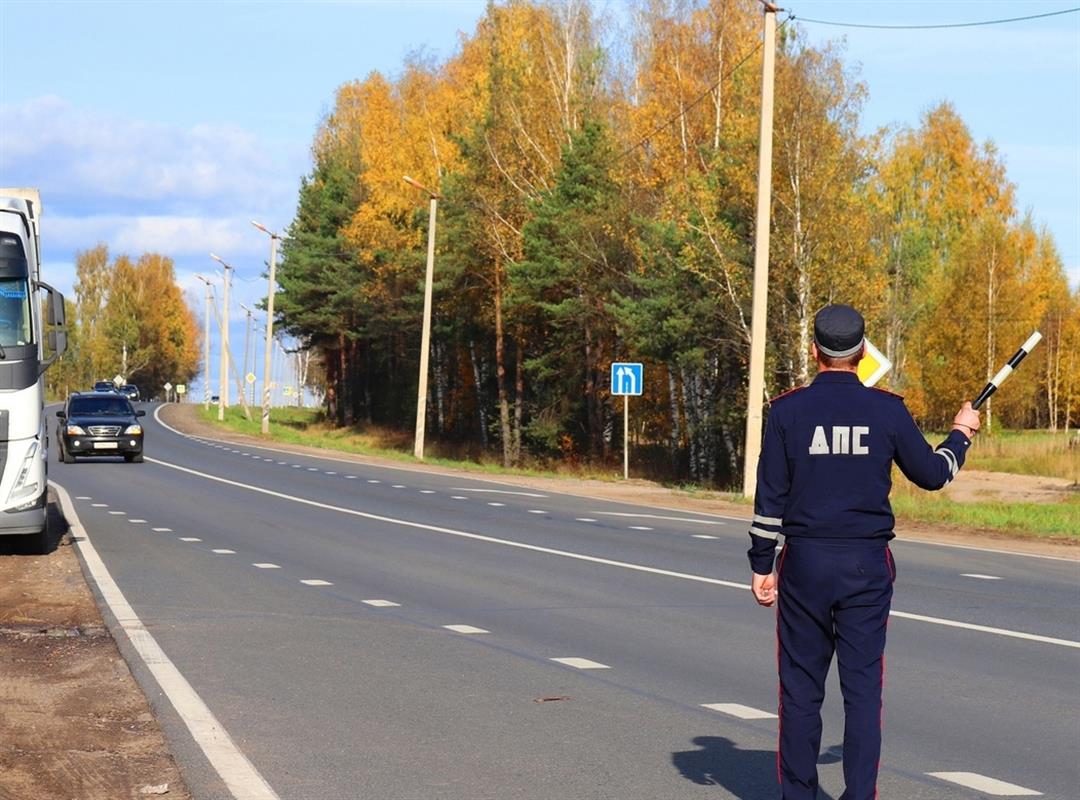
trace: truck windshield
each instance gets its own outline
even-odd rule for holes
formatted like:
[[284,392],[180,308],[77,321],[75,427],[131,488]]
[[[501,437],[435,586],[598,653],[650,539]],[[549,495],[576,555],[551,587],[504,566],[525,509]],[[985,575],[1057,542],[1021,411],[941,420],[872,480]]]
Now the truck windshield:
[[27,278],[0,278],[0,346],[12,346],[27,345],[33,343],[30,313],[30,299]]

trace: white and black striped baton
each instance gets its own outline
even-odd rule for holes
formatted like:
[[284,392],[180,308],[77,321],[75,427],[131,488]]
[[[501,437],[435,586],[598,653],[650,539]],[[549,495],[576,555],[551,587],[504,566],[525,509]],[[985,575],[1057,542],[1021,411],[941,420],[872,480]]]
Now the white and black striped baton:
[[1030,336],[1020,348],[982,390],[972,404],[973,409],[979,409],[984,402],[994,393],[1038,343],[1042,337],[1040,332],[1036,331]]

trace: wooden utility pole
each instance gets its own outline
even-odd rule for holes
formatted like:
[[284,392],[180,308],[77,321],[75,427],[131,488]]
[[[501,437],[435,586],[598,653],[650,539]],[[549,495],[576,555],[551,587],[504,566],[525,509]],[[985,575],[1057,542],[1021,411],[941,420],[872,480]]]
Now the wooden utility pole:
[[764,391],[765,348],[770,224],[773,121],[773,100],[775,56],[776,13],[779,7],[766,2],[764,6],[764,31],[761,110],[759,136],[759,162],[755,236],[755,247],[749,381],[747,408],[743,492],[746,497],[754,496],[756,488],[756,469],[761,446]]

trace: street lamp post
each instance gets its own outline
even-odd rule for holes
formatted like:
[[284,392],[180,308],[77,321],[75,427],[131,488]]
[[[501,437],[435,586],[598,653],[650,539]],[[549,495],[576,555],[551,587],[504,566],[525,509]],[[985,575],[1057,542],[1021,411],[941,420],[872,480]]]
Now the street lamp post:
[[269,435],[270,405],[270,380],[273,333],[273,312],[274,306],[276,257],[277,243],[281,236],[271,231],[261,224],[252,219],[252,224],[258,229],[269,236],[271,241],[268,281],[266,333],[264,352],[263,396],[261,431],[263,435]]
[[414,445],[414,456],[421,461],[424,457],[424,449],[430,340],[430,329],[433,283],[436,218],[438,194],[409,176],[403,176],[403,180],[410,185],[426,193],[430,200],[427,257],[424,294],[424,301],[416,418]]
[[[244,353],[241,377],[242,381],[240,390],[243,395],[246,391],[246,377],[248,369],[249,346],[250,342],[252,318],[252,309],[241,303],[240,307],[246,312]],[[252,406],[255,400],[252,396],[249,402]]]
[[210,288],[211,284],[210,280],[200,275],[196,275],[197,279],[204,283],[205,287],[204,340],[204,409],[208,411],[210,403],[210,316],[211,312],[210,305]]
[[229,298],[230,272],[234,269],[216,254],[210,253],[211,258],[218,262],[224,268],[223,314],[223,321],[221,337],[222,347],[219,368],[219,394],[218,421],[224,421],[224,410],[229,404],[228,368],[229,352]]

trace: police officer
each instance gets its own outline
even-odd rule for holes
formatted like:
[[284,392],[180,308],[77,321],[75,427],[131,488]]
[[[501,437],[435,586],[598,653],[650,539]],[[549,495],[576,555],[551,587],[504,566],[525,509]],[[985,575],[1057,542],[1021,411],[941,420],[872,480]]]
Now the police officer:
[[[820,371],[812,383],[773,399],[760,455],[749,555],[754,598],[764,607],[777,603],[778,666],[780,685],[778,768],[783,800],[812,800],[818,793],[817,763],[822,727],[820,712],[827,672],[836,653],[845,710],[843,765],[846,788],[840,800],[875,799],[881,736],[886,629],[896,572],[888,544],[893,537],[894,518],[888,498],[894,460],[906,477],[924,489],[938,490],[955,478],[979,423],[979,414],[966,402],[956,416],[950,433],[936,449],[928,446],[899,395],[862,386],[855,369],[864,352],[864,319],[847,305],[830,305],[815,315],[813,352]],[[785,543],[773,569],[777,535],[783,534]]]

